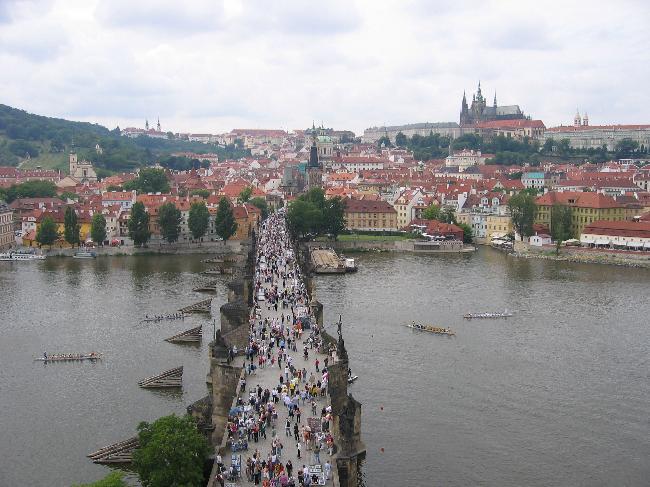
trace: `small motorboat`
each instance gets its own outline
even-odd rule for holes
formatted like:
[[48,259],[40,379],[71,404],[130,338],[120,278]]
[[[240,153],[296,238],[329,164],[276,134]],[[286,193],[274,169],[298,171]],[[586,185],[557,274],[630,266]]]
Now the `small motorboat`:
[[73,256],[73,258],[82,259],[92,259],[97,257],[97,255],[95,252],[87,251],[78,251],[80,252],[76,252]]
[[353,376],[348,377],[348,383],[351,384],[357,380],[359,376],[355,375]]

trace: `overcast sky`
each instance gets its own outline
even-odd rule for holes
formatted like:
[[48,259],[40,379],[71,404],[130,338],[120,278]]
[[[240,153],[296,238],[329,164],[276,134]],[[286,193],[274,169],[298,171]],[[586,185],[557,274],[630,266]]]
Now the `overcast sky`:
[[458,120],[463,89],[471,96],[479,79],[490,103],[496,90],[499,104],[517,104],[530,116],[541,119],[549,126],[571,123],[577,108],[588,113],[592,123],[650,123],[650,28],[650,1],[579,1],[343,0],[312,1],[250,0],[0,0],[0,102],[38,114],[103,123],[109,127],[143,126],[146,117],[152,123],[159,115],[164,131],[221,133],[234,128],[304,128],[312,123],[359,132],[372,125]]

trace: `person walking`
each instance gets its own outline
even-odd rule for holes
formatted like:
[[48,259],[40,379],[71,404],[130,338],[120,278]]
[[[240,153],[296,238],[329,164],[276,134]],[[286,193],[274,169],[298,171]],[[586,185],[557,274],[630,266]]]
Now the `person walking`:
[[301,457],[301,443],[299,442],[298,441],[296,445],[297,451],[297,458],[300,459]]
[[287,418],[285,426],[285,436],[291,436],[291,423],[289,418]]
[[314,447],[313,451],[314,461],[315,464],[320,464],[320,450],[321,450],[320,446],[320,442],[316,441]]

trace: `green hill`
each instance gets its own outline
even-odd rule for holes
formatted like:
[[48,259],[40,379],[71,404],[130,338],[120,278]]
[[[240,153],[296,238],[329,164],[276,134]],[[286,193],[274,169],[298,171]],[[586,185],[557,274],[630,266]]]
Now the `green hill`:
[[[31,114],[25,111],[0,104],[0,166],[18,166],[27,168],[39,166],[49,169],[67,169],[68,154],[74,140],[74,146],[80,157],[92,161],[96,167],[100,176],[122,171],[128,171],[158,162],[174,169],[186,169],[197,163],[181,158],[170,158],[169,153],[183,151],[200,153],[216,153],[221,158],[239,158],[250,154],[235,146],[223,147],[173,138],[168,140],[143,137],[132,139],[120,136],[119,128],[111,130],[100,125],[86,122],[77,122]],[[97,144],[103,149],[101,155],[95,150]]]

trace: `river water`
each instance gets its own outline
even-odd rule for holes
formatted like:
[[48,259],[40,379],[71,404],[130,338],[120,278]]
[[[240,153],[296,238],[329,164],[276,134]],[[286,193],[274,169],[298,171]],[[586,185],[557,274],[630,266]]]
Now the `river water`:
[[[646,486],[650,477],[650,339],[648,298],[650,271],[603,266],[513,259],[487,248],[472,255],[359,254],[359,273],[343,276],[321,276],[316,279],[316,296],[325,306],[325,321],[332,322],[343,314],[343,331],[353,370],[361,378],[349,389],[363,405],[363,436],[369,452],[363,468],[365,486],[497,485],[502,486]],[[105,257],[86,261],[61,258],[29,263],[0,263],[0,486],[66,486],[103,477],[109,469],[91,463],[84,455],[134,434],[138,422],[177,412],[206,394],[207,342],[213,328],[208,318],[196,316],[182,322],[138,323],[145,314],[169,312],[205,298],[190,289],[213,279],[198,275],[205,266],[198,256]],[[138,380],[179,365],[184,365],[183,392],[157,392],[138,388]],[[36,363],[32,359],[43,352],[100,350],[106,354],[101,363]],[[169,344],[162,339],[202,323],[206,339],[201,346]],[[417,333],[401,325],[415,320],[450,327],[458,334],[453,338]],[[517,314],[508,320],[462,320],[462,313],[509,308]],[[215,312],[226,299],[227,290],[221,285],[212,305]]]

